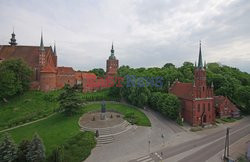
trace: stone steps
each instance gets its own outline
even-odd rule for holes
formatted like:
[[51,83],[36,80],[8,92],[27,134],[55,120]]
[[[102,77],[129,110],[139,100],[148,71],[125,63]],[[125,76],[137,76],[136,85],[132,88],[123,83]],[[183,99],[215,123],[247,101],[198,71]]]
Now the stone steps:
[[83,131],[91,131],[95,133],[97,129],[99,132],[99,137],[95,138],[97,139],[97,147],[100,147],[101,145],[108,144],[112,143],[114,140],[114,136],[122,133],[134,127],[129,123],[130,122],[124,121],[124,122],[118,125],[112,127],[104,128],[88,128],[84,127],[80,129]]
[[104,137],[101,136],[97,138],[97,145],[95,146],[100,147],[101,145],[108,144],[109,144],[113,142],[114,141],[114,137],[112,136],[102,136]]

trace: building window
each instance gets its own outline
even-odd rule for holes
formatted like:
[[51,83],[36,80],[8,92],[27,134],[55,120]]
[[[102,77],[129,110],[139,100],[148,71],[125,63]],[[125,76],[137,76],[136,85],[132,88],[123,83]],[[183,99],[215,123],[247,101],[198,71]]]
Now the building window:
[[200,112],[200,104],[198,104],[198,112]]
[[210,103],[208,103],[208,111],[210,111]]
[[205,110],[205,103],[203,103],[203,113]]
[[203,86],[203,91],[204,93],[205,89]]

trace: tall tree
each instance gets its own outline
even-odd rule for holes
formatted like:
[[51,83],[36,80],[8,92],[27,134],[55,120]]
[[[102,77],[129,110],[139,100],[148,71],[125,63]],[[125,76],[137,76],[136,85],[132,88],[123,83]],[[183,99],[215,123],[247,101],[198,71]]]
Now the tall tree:
[[28,150],[27,157],[26,157],[28,162],[44,162],[46,158],[45,153],[45,148],[42,140],[37,133],[36,133],[33,138],[29,146]]
[[63,162],[64,160],[64,154],[63,147],[57,147],[57,148],[53,150],[51,155],[50,156],[47,161],[50,162]]
[[81,106],[81,101],[79,97],[79,95],[77,95],[77,91],[73,88],[68,85],[65,85],[63,91],[60,95],[58,99],[59,101],[60,109],[66,114],[64,115],[70,116],[76,113],[77,111]]
[[30,68],[20,59],[14,59],[12,60],[7,60],[0,63],[0,97],[3,98],[12,96],[19,93],[19,94],[29,89],[29,86],[32,72]]
[[12,162],[16,160],[17,156],[17,148],[12,138],[7,134],[5,134],[2,141],[1,140],[0,147],[0,161],[3,162]]
[[18,155],[17,161],[20,162],[27,162],[27,155],[29,150],[30,142],[29,140],[21,140],[23,141],[19,144],[18,149],[17,155]]

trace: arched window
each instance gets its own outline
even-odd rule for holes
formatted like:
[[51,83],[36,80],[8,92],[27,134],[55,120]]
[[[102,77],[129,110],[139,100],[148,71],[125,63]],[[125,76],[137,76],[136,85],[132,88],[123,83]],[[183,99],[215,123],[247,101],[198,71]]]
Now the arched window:
[[200,112],[200,104],[198,104],[198,112]]

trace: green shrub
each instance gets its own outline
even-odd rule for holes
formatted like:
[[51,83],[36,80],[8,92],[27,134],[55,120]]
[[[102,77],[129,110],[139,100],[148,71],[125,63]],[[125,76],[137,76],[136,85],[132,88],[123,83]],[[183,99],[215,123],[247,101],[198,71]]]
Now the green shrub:
[[74,162],[81,162],[85,160],[90,154],[92,149],[95,147],[96,143],[95,136],[94,138],[94,133],[90,132],[83,132],[79,133],[67,141],[61,146],[59,152],[57,147],[49,157],[48,160],[50,162],[52,158],[53,159],[57,158],[64,159],[61,161]]
[[201,131],[203,129],[200,127],[193,127],[189,130],[193,132]]

